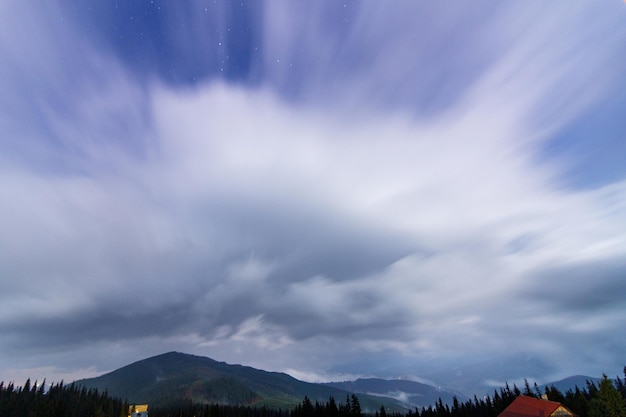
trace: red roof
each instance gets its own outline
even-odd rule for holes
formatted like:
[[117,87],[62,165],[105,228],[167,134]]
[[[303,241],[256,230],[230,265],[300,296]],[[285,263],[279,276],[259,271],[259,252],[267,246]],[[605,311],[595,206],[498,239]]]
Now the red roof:
[[575,415],[571,411],[564,407],[561,403],[520,395],[501,413],[497,417],[549,417],[560,407],[562,407],[573,415]]

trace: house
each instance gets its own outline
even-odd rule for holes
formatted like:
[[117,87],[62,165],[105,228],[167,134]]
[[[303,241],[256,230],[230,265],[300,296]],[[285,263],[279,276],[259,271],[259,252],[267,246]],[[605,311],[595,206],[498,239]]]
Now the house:
[[503,411],[497,417],[577,417],[576,414],[561,404],[561,403],[550,401],[546,399],[540,399],[528,396],[520,395]]
[[128,417],[148,417],[148,404],[144,404],[140,405],[131,405],[129,406]]

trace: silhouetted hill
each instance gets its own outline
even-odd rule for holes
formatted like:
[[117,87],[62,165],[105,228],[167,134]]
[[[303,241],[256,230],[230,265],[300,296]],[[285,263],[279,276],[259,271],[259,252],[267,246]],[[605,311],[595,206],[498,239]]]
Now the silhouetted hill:
[[[339,402],[345,402],[347,391],[326,385],[303,382],[283,373],[269,372],[241,365],[231,365],[208,358],[175,352],[171,352],[139,361],[98,377],[76,381],[79,385],[100,390],[105,390],[111,395],[126,399],[131,403],[147,403],[155,406],[176,404],[185,401],[192,401],[196,403],[216,403],[221,404],[263,406],[287,409],[301,403],[306,395],[313,401],[325,402],[332,396]],[[377,411],[382,405],[391,410],[402,410],[402,405],[395,400],[359,394],[359,399],[363,410]]]
[[455,366],[438,368],[427,372],[415,372],[416,375],[452,390],[462,393],[469,397],[476,395],[480,398],[485,395],[492,395],[495,389],[504,385],[508,380],[513,385],[510,381],[522,381],[526,377],[532,376],[538,379],[551,371],[551,365],[543,359],[519,354],[505,357],[486,360],[477,363],[459,364]]
[[427,407],[436,403],[440,397],[444,403],[451,404],[455,395],[460,402],[466,401],[467,397],[459,393],[456,393],[450,390],[439,389],[433,386],[414,381],[398,379],[394,380],[390,380],[375,378],[370,378],[366,379],[358,379],[354,381],[337,382],[329,383],[326,385],[356,393],[363,393],[371,395],[390,397],[409,405],[413,407]]
[[538,386],[540,390],[543,393],[546,387],[554,386],[558,390],[563,393],[566,393],[570,389],[573,391],[577,385],[581,390],[587,388],[587,381],[591,381],[597,384],[602,378],[597,378],[581,375],[574,375],[576,376],[571,376],[558,381],[552,382]]

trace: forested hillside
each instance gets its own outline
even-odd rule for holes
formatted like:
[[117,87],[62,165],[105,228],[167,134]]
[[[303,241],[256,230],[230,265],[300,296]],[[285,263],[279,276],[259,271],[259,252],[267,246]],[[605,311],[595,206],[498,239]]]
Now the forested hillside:
[[333,382],[325,384],[351,393],[376,395],[393,398],[400,400],[410,408],[416,407],[421,408],[436,404],[439,398],[446,404],[452,404],[455,395],[458,400],[465,401],[468,399],[463,394],[414,381],[405,379],[394,379],[390,380],[377,378],[361,378],[353,381]]
[[[552,386],[546,388],[542,393],[537,386],[531,387],[527,382],[522,391],[514,385],[512,389],[508,384],[499,390],[494,391],[493,395],[479,399],[475,396],[471,401],[459,402],[455,397],[452,406],[444,404],[440,399],[434,407],[425,408],[412,410],[405,414],[397,413],[389,413],[383,408],[375,413],[375,417],[496,417],[520,395],[524,395],[539,398],[545,393],[550,401],[560,402],[580,417],[626,417],[626,379],[616,378],[613,382],[605,376],[597,385],[594,381],[588,381],[585,387],[581,388],[577,387],[564,393]],[[362,415],[358,404],[358,400],[354,395],[351,399],[347,399],[344,406],[334,407],[332,399],[324,404],[312,404],[307,398],[291,413],[291,417],[358,417]],[[626,377],[626,367],[624,373]]]
[[[342,398],[348,391],[322,384],[310,383],[298,380],[284,373],[270,372],[246,366],[229,364],[204,357],[175,352],[170,352],[136,362],[99,377],[76,381],[78,385],[105,391],[111,395],[126,398],[133,403],[147,403],[157,406],[166,406],[188,402],[196,404],[215,404],[289,410],[293,408],[306,396],[313,401],[324,401],[331,397]],[[374,411],[382,405],[396,411],[403,411],[407,408],[396,399],[363,394],[359,396],[364,409]]]

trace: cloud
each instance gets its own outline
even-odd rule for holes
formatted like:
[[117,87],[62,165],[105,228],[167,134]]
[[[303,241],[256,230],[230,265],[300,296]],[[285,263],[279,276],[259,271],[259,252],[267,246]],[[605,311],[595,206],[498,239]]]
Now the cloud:
[[[39,385],[45,382],[47,388],[52,384],[61,382],[68,383],[83,378],[98,377],[102,372],[94,367],[81,369],[65,369],[48,366],[44,367],[21,369],[13,369],[9,368],[3,370],[3,381],[7,382],[11,381],[20,386],[29,379],[33,385],[36,381]],[[46,378],[53,374],[57,379],[53,381]]]
[[[41,368],[49,361],[88,369],[100,347],[130,360],[174,349],[272,369],[298,369],[301,375],[321,374],[342,361],[379,358],[480,358],[505,352],[532,352],[563,357],[564,362],[588,357],[575,344],[604,350],[598,366],[616,365],[624,342],[615,336],[620,325],[626,231],[623,180],[587,191],[563,186],[564,162],[543,152],[553,135],[609,93],[614,72],[606,66],[611,48],[590,48],[585,45],[605,33],[600,24],[583,33],[576,30],[588,9],[576,6],[560,18],[550,6],[501,6],[488,13],[481,4],[456,10],[424,5],[385,9],[369,2],[327,7],[267,4],[263,11],[263,82],[254,86],[215,78],[183,88],[155,77],[143,81],[115,50],[91,51],[89,38],[75,40],[76,23],[57,25],[38,12],[32,18],[40,24],[22,56],[7,42],[8,34],[24,33],[19,24],[0,31],[4,53],[21,59],[0,67],[0,72],[15,83],[1,103],[4,112],[0,183],[6,197],[0,208],[0,272],[5,290],[0,297],[0,345],[28,369]],[[414,16],[424,25],[412,32],[401,22]],[[112,370],[122,359],[105,359],[99,367]],[[23,73],[22,69],[47,62],[44,70]],[[65,70],[64,60],[77,62],[76,74]],[[12,145],[23,127],[24,143]],[[52,7],[47,13],[58,18],[65,14]],[[67,49],[47,34],[59,34]],[[40,95],[21,94],[28,85]],[[596,70],[604,74],[603,83],[595,79]],[[296,37],[285,36],[304,24]],[[371,25],[377,17],[390,24]],[[64,360],[61,351],[77,352]]]

